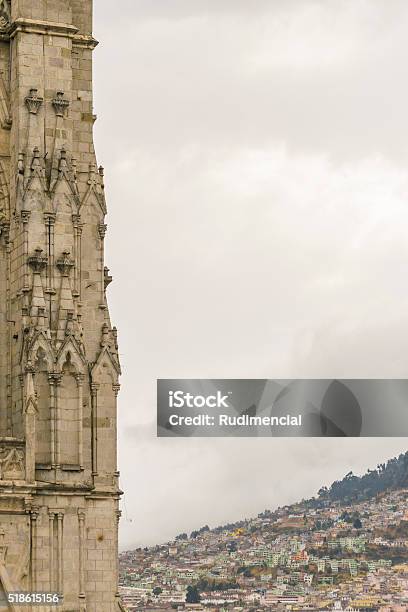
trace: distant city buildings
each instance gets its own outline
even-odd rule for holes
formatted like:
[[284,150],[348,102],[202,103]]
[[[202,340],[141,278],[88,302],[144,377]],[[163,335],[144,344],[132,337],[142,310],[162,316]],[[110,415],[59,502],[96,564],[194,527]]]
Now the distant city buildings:
[[264,612],[269,610],[301,612],[327,611],[340,612],[408,612],[408,489],[383,493],[368,501],[347,505],[321,500],[311,500],[272,512],[266,511],[254,519],[246,520],[236,525],[210,530],[206,527],[193,533],[189,538],[184,534],[165,545],[122,553],[120,557],[121,579],[121,595],[129,611],[202,610],[217,612]]

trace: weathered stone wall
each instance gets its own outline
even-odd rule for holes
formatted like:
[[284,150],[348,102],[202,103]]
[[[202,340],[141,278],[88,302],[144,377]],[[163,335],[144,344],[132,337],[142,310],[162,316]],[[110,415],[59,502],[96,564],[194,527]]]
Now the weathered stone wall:
[[104,261],[106,210],[103,169],[98,167],[93,142],[92,53],[97,43],[92,36],[92,0],[0,0],[0,472],[0,592],[15,589],[59,592],[64,597],[63,610],[115,611],[120,607],[117,592],[117,535],[119,496],[116,449],[116,420],[119,366],[116,330],[111,325],[105,292],[111,280]]

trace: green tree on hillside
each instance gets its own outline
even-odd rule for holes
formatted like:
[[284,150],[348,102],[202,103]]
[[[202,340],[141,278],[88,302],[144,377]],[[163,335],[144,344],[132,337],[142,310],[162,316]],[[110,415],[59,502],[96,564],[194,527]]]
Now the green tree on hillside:
[[187,590],[186,599],[186,603],[199,603],[200,601],[200,595],[198,590],[196,586],[188,586]]

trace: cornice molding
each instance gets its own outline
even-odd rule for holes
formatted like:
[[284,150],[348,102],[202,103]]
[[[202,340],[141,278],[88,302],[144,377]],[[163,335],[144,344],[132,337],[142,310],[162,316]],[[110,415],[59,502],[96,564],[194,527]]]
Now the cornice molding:
[[87,48],[92,50],[100,43],[91,35],[84,35],[79,33],[79,29],[74,25],[62,23],[36,20],[25,18],[18,18],[0,33],[0,40],[6,40],[14,38],[20,32],[43,34],[66,37],[72,39],[73,46]]
[[36,20],[25,18],[17,18],[10,26],[8,33],[11,39],[19,32],[40,33],[73,38],[75,34],[77,34],[79,30],[76,26],[62,23],[46,21]]

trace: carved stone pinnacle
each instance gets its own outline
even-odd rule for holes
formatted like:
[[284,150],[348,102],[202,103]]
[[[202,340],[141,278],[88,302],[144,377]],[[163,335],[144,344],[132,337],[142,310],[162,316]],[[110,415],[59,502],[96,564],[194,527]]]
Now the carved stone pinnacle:
[[64,99],[64,92],[60,91],[58,91],[55,98],[52,100],[52,104],[56,113],[57,116],[62,117],[65,115],[65,111],[66,111],[70,104],[68,100]]
[[41,273],[44,268],[46,267],[48,260],[47,256],[42,255],[44,249],[36,248],[34,254],[28,258],[28,263],[32,269],[34,273]]
[[43,98],[38,95],[38,90],[35,88],[31,88],[29,95],[25,99],[25,103],[31,115],[32,114],[37,115],[38,111],[43,103]]
[[72,268],[74,267],[74,263],[70,255],[70,251],[64,251],[61,257],[57,260],[56,265],[63,277],[64,276],[69,276]]

